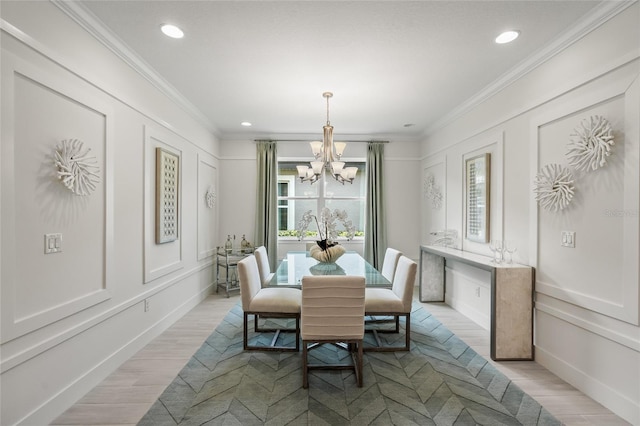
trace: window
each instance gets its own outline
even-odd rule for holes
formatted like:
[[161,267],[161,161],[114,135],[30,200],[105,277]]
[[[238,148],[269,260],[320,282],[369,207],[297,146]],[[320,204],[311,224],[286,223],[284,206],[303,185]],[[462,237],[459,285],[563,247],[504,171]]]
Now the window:
[[[304,163],[305,159],[300,161],[278,161],[278,237],[297,237],[296,228],[304,213],[310,209],[316,216],[323,207],[327,207],[332,211],[336,209],[345,210],[356,229],[356,237],[364,235],[364,217],[365,183],[364,175],[365,163],[348,161],[348,165],[359,168],[354,182],[342,184],[335,180],[327,173],[318,181],[312,184],[298,180],[296,165]],[[308,229],[309,234],[318,234],[314,223]]]

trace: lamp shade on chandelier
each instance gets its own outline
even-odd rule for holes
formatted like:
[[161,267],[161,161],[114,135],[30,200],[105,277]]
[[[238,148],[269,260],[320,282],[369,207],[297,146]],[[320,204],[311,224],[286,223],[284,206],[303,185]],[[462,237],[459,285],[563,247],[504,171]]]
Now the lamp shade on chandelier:
[[346,142],[333,142],[333,126],[331,126],[329,118],[329,100],[334,94],[330,92],[325,92],[321,95],[326,98],[327,108],[327,119],[326,123],[323,127],[323,140],[310,142],[313,156],[315,160],[310,162],[310,166],[302,165],[297,165],[298,176],[302,182],[308,181],[312,184],[322,177],[324,170],[328,171],[336,180],[343,184],[346,182],[353,183],[358,169],[357,167],[345,167],[345,163],[340,160],[346,147]]

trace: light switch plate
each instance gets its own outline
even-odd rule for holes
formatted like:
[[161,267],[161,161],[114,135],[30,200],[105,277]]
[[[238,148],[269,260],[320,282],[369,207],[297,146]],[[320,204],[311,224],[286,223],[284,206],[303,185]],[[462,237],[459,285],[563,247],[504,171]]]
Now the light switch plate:
[[561,231],[561,246],[571,248],[575,248],[575,231]]
[[45,246],[44,253],[46,254],[57,253],[62,252],[62,233],[56,233],[54,234],[45,234],[44,241]]

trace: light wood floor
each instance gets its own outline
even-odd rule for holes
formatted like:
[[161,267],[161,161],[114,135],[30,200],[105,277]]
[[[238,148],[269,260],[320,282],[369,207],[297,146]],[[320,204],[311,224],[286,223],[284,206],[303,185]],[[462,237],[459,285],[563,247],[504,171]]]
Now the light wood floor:
[[[145,347],[54,421],[51,425],[135,425],[142,417],[195,352],[225,316],[227,312],[239,299],[238,295],[228,298],[214,294],[206,299]],[[540,403],[553,415],[567,425],[615,426],[629,424],[599,404],[536,363],[530,361],[510,362],[493,362],[497,367],[517,385]],[[481,355],[489,360],[489,332],[445,304],[424,303],[425,307],[448,328]]]

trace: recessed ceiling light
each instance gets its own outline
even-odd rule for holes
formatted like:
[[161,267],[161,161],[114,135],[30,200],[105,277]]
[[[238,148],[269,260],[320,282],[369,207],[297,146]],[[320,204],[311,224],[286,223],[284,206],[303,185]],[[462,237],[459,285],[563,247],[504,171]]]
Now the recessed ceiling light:
[[161,31],[166,35],[169,37],[174,38],[181,38],[184,36],[184,32],[179,28],[176,26],[169,24],[163,24],[161,27]]
[[247,127],[251,127],[252,125],[253,124],[247,121],[240,122],[241,126]]
[[511,42],[517,38],[519,36],[520,32],[516,30],[510,30],[502,33],[497,37],[496,36],[495,42],[499,44],[503,44]]

